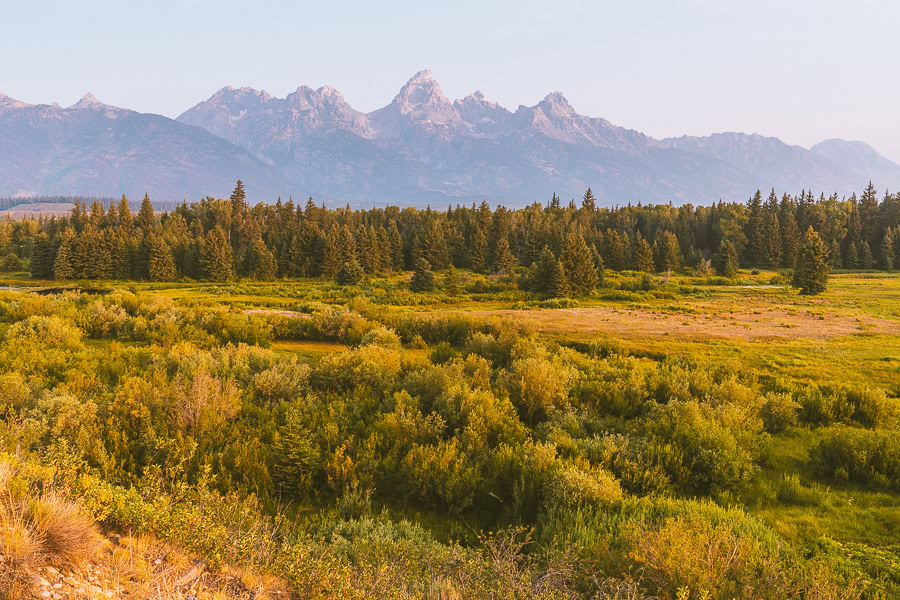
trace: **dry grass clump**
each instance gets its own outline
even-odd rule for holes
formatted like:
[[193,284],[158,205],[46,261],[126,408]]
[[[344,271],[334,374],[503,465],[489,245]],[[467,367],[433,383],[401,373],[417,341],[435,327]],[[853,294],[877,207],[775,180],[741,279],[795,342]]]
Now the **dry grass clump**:
[[11,485],[16,475],[14,467],[7,461],[0,461],[0,598],[22,598],[29,585],[29,577],[41,565],[53,565],[60,566],[84,563],[91,557],[97,547],[100,538],[91,520],[82,514],[76,506],[56,494],[46,493],[37,496],[17,493]]

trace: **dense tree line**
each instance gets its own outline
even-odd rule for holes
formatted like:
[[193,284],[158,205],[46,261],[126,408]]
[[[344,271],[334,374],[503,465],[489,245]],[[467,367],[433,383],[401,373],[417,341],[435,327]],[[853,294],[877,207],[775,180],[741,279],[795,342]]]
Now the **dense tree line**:
[[89,210],[80,199],[69,217],[0,223],[0,255],[12,262],[29,260],[35,278],[72,279],[110,278],[166,281],[183,277],[221,281],[233,278],[326,277],[353,284],[366,274],[415,270],[417,288],[429,289],[429,273],[452,266],[480,273],[511,274],[518,266],[528,269],[521,279],[522,287],[549,295],[584,294],[601,284],[604,269],[666,272],[689,268],[731,276],[740,268],[795,268],[809,229],[818,238],[816,259],[828,268],[894,269],[900,262],[900,197],[887,193],[880,201],[871,183],[860,197],[815,196],[807,191],[797,196],[756,193],[746,204],[720,202],[710,206],[639,205],[599,209],[589,188],[579,206],[573,201],[564,207],[556,194],[546,206],[538,203],[517,210],[479,205],[450,207],[446,210],[389,207],[368,210],[328,209],[309,199],[302,208],[292,201],[250,205],[240,181],[229,199],[208,198],[159,214],[146,195],[135,215],[125,196],[117,204],[94,201]]

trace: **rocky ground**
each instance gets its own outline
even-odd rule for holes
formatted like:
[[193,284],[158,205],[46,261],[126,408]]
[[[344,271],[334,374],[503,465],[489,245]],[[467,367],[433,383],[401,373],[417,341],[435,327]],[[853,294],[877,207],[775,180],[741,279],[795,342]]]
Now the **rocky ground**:
[[205,560],[198,560],[152,538],[112,536],[106,539],[93,560],[84,564],[65,567],[45,565],[30,573],[33,598],[85,600],[122,599],[149,600],[272,600],[289,597],[279,582],[265,577],[258,577],[246,572],[226,570],[216,571],[209,568]]

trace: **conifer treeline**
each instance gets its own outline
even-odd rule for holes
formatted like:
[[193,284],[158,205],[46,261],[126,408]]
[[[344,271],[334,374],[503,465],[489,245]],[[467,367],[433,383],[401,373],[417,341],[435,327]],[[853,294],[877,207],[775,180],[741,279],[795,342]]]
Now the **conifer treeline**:
[[524,283],[536,291],[584,293],[598,284],[604,269],[650,271],[713,267],[728,277],[739,267],[793,268],[803,235],[810,227],[821,236],[831,268],[877,268],[889,270],[900,264],[900,196],[887,194],[879,201],[871,183],[859,198],[815,197],[806,191],[797,196],[756,193],[746,204],[720,202],[710,206],[641,205],[598,209],[590,188],[578,207],[574,201],[564,207],[555,194],[547,206],[536,203],[522,209],[490,208],[487,203],[440,210],[390,207],[370,210],[326,209],[309,200],[302,208],[290,201],[250,206],[240,181],[229,199],[207,198],[192,204],[183,203],[166,214],[157,214],[147,195],[134,215],[126,198],[106,209],[97,201],[89,209],[79,201],[68,218],[0,222],[0,253],[31,259],[32,275],[38,278],[73,279],[111,278],[166,281],[183,277],[221,281],[240,276],[265,280],[280,277],[336,277],[354,283],[365,273],[387,273],[399,270],[440,270],[452,266],[482,273],[510,273],[517,266],[530,267]]

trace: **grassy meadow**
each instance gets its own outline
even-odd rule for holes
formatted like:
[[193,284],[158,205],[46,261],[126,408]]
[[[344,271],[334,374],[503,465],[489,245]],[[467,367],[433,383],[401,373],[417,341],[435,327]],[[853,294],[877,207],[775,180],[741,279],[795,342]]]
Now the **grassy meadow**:
[[[368,278],[358,285],[342,286],[317,279],[207,283],[82,282],[35,281],[15,272],[0,276],[0,397],[5,483],[19,495],[53,484],[102,530],[134,530],[208,558],[214,571],[228,565],[266,574],[296,597],[551,598],[896,598],[900,593],[900,458],[897,454],[900,395],[900,274],[836,271],[824,295],[802,296],[776,271],[743,271],[731,279],[682,275],[648,277],[627,271],[607,274],[604,285],[587,298],[545,300],[518,289],[513,278],[487,277],[459,270],[459,292],[448,294],[441,286],[423,295],[408,291],[408,275]],[[12,533],[0,551],[14,561]]]

